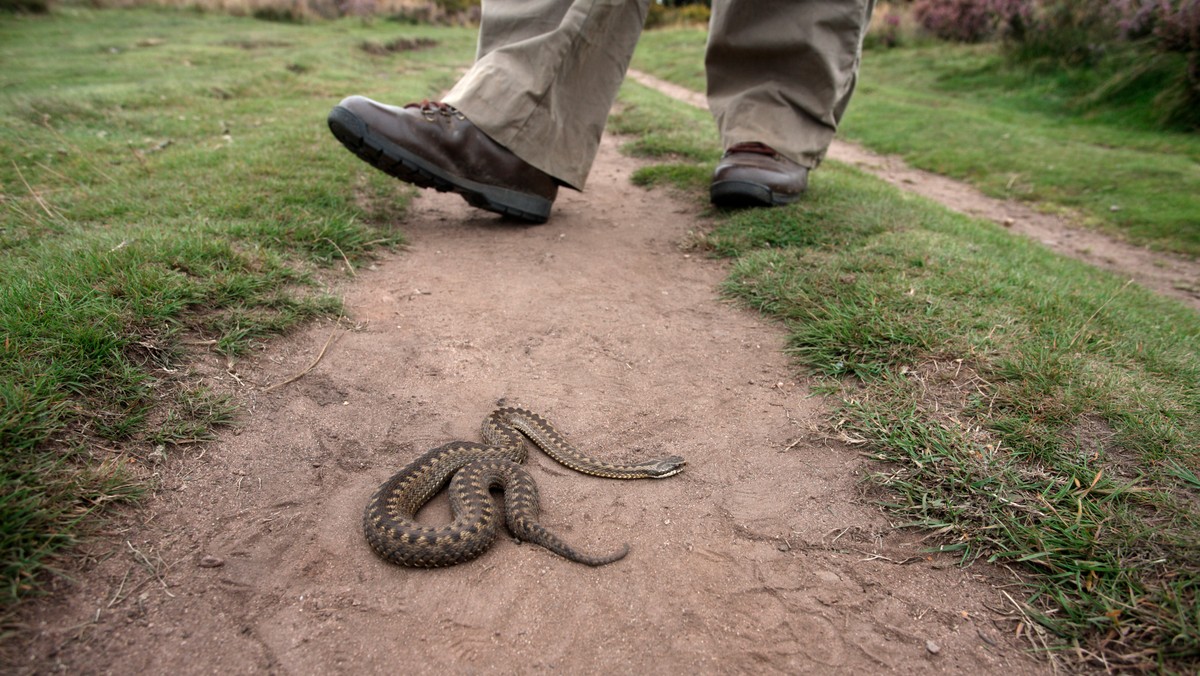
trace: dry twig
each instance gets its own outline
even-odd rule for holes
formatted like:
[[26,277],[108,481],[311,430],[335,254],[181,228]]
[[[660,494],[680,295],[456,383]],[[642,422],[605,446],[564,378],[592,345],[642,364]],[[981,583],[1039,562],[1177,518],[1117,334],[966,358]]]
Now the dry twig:
[[267,387],[262,391],[269,392],[283,386],[300,379],[318,365],[328,348],[335,338],[340,327],[341,317],[339,317],[334,328],[331,332],[324,345],[314,360],[304,369],[300,372],[283,381]]
[[25,178],[20,168],[14,160],[12,164],[19,178],[34,199],[49,218],[57,220],[61,218],[61,215],[53,212],[37,191],[33,189],[29,183]]
[[158,568],[149,559],[145,554],[133,546],[131,542],[127,540],[127,545],[130,550],[143,566],[156,578],[163,588],[165,593],[172,598],[176,596],[169,591],[169,587]]
[[329,238],[322,238],[327,241],[336,249],[343,259],[352,278],[356,278],[356,274],[352,265],[347,256],[333,240]]
[[1040,648],[1045,653],[1055,675],[1059,672],[1057,657],[1043,637],[1041,629],[1025,612],[1022,606],[1016,602],[1010,594],[1001,588],[1001,593],[1006,597],[1020,615],[1024,625],[1028,629],[1025,633],[1036,648]]

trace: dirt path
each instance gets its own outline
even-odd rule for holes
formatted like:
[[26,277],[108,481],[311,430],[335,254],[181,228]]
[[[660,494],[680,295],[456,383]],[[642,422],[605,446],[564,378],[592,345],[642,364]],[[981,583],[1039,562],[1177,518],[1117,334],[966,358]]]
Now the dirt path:
[[[1013,580],[986,566],[958,569],[950,557],[921,555],[920,534],[896,530],[860,491],[865,463],[854,449],[821,435],[822,403],[797,382],[783,354],[784,330],[717,297],[725,266],[687,251],[696,215],[666,194],[630,187],[633,164],[606,138],[586,194],[564,194],[549,225],[517,228],[468,207],[456,196],[426,194],[403,225],[412,248],[364,270],[345,292],[352,331],[321,324],[275,343],[258,359],[239,363],[236,381],[216,362],[207,365],[210,382],[239,393],[247,410],[237,429],[213,444],[157,466],[162,488],[111,537],[91,546],[96,562],[55,600],[30,609],[15,671],[86,673],[419,673],[470,672],[656,673],[937,672],[1034,673],[1047,669],[1024,654],[1001,586]],[[630,556],[608,567],[590,569],[504,537],[476,562],[442,570],[409,570],[386,564],[371,553],[360,531],[361,509],[377,485],[422,450],[452,439],[476,439],[483,417],[501,400],[539,409],[582,447],[616,459],[682,454],[690,463],[683,474],[663,481],[617,482],[576,475],[536,452],[527,463],[542,491],[543,522],[585,550],[604,552],[629,542]],[[295,383],[264,392],[309,364],[333,336],[319,366]],[[444,500],[422,514],[433,523],[448,518]]]
[[[966,184],[943,176],[910,167],[899,157],[880,155],[855,144],[838,139],[831,145],[828,155],[831,159],[854,165],[904,190],[931,199],[959,212],[987,219],[1037,241],[1057,252],[1125,277],[1157,293],[1176,299],[1200,311],[1200,261],[1155,251],[1120,241],[1099,232],[1076,226],[1062,217],[1040,212],[1019,202],[993,198]],[[703,109],[707,106],[704,95],[637,71],[630,71],[629,78],[678,100]]]

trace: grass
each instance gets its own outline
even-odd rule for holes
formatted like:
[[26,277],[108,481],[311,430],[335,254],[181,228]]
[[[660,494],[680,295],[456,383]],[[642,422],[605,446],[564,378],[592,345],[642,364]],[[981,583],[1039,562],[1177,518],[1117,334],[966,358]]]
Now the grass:
[[[309,25],[278,24],[184,11],[59,11],[45,17],[0,17],[0,551],[4,562],[4,602],[35,592],[46,568],[110,509],[145,491],[149,472],[140,470],[233,420],[233,405],[187,370],[190,342],[230,358],[254,349],[262,338],[341,308],[327,289],[337,266],[357,265],[379,248],[401,242],[394,228],[409,194],[339,149],[323,125],[328,108],[343,95],[359,91],[399,102],[436,94],[455,78],[475,45],[473,32],[348,21]],[[873,479],[909,525],[935,530],[943,550],[1008,566],[1028,583],[1021,616],[1011,621],[1044,648],[1119,667],[1186,670],[1200,661],[1200,317],[1179,305],[1000,230],[905,195],[849,167],[828,162],[798,206],[764,211],[710,214],[714,254],[735,258],[727,293],[785,322],[791,353],[838,403],[831,431],[878,459]],[[659,157],[663,163],[637,173],[641,185],[665,184],[702,203],[719,147],[708,116],[629,84],[614,127],[637,136],[627,151]],[[1069,144],[1107,127],[1061,122],[1056,134],[1038,117],[967,97],[925,93],[956,117],[927,127],[948,128],[974,120],[974,138],[995,138],[1002,122]],[[1176,158],[1190,152],[1175,137],[1113,136],[1129,152]],[[673,79],[671,65],[691,57],[680,47],[657,54],[641,51],[639,66]],[[852,107],[865,126],[906,128],[911,102],[866,126],[869,103]],[[439,42],[415,51],[389,52],[398,33]],[[648,34],[647,44],[696,42],[695,32]],[[1187,251],[1178,233],[1147,241]],[[898,69],[925,56],[897,55]]]
[[[837,404],[830,432],[863,448],[878,461],[871,479],[885,490],[881,499],[906,525],[934,530],[940,550],[954,553],[966,564],[982,558],[1009,567],[1027,583],[1023,609],[1035,623],[1014,619],[1041,650],[1062,651],[1090,666],[1182,669],[1200,664],[1200,493],[1196,479],[1200,461],[1200,316],[1189,309],[982,222],[903,193],[846,165],[829,162],[815,175],[810,192],[797,206],[768,210],[712,212],[707,244],[715,254],[735,258],[726,292],[786,324],[791,354]],[[678,120],[694,113],[656,93],[628,83],[615,126],[657,141],[630,144],[627,149],[663,160],[634,176],[642,185],[666,185],[703,204],[719,141]]]
[[[968,181],[992,196],[1030,201],[1049,210],[1068,210],[1083,222],[1137,243],[1192,256],[1200,255],[1200,134],[1158,132],[1151,128],[1153,112],[1144,101],[1080,107],[1077,93],[1088,89],[1077,73],[1035,72],[1008,67],[994,45],[921,44],[888,50],[869,50],[864,57],[859,86],[839,134],[879,152],[902,155],[913,166]],[[703,66],[704,31],[689,28],[646,32],[633,66],[697,91],[704,91]]]
[[[327,285],[379,249],[403,242],[395,227],[411,193],[344,153],[325,128],[325,114],[344,95],[359,92],[398,102],[421,99],[443,89],[474,50],[471,31],[343,21],[319,25],[282,24],[175,10],[94,11],[62,8],[47,16],[0,16],[0,259],[0,558],[4,567],[0,601],[7,605],[38,588],[58,555],[94,527],[111,507],[136,499],[147,487],[148,465],[210,436],[214,427],[233,421],[232,402],[206,389],[188,367],[197,345],[231,359],[256,347],[262,339],[312,318],[341,312]],[[420,50],[391,52],[385,47],[401,33]]]

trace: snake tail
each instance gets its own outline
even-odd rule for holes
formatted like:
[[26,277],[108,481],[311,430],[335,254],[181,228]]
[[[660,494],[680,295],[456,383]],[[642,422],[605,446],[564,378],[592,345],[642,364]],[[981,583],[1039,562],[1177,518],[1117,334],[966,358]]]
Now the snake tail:
[[521,491],[505,491],[507,527],[514,537],[521,541],[539,545],[569,560],[591,566],[601,566],[624,558],[629,553],[629,545],[625,544],[620,551],[606,555],[592,555],[582,553],[536,521],[540,511],[536,486],[531,476],[517,466],[518,471],[523,475],[522,481],[530,481],[528,486],[521,485]]

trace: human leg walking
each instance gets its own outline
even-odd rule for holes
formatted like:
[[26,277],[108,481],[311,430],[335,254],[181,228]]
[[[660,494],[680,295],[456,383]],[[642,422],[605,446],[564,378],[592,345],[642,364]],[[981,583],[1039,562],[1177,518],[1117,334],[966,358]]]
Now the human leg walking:
[[[330,115],[330,128],[343,144],[374,166],[418,186],[458,192],[472,205],[532,222],[546,221],[560,185],[583,189],[611,106],[627,69],[643,25],[650,0],[488,0],[484,3],[476,63],[440,103],[425,102],[400,108],[357,97],[346,98]],[[708,99],[727,151],[712,176],[711,201],[721,206],[767,206],[791,203],[806,189],[808,174],[823,158],[855,86],[862,41],[875,0],[715,0],[706,60]]]
[[792,202],[806,189],[808,172],[819,165],[830,144],[856,84],[863,40],[875,0],[729,0],[714,2],[705,62],[709,106],[716,120],[727,153],[714,173],[711,194],[713,202],[725,206],[777,205]]
[[582,189],[599,145],[605,123],[642,28],[649,0],[490,0],[484,5],[477,62],[440,103],[427,103],[398,108],[355,96],[343,100],[329,115],[331,130],[345,146],[376,167],[417,186],[459,192],[472,205],[532,222],[546,221],[560,184]]

